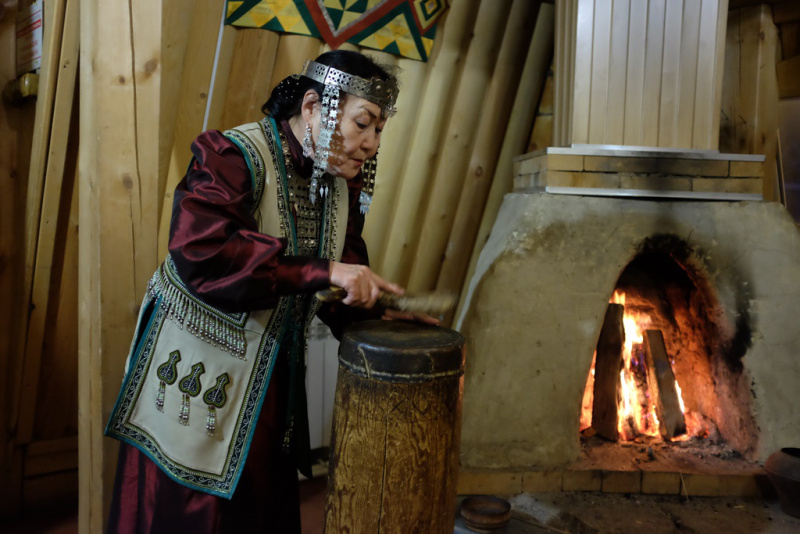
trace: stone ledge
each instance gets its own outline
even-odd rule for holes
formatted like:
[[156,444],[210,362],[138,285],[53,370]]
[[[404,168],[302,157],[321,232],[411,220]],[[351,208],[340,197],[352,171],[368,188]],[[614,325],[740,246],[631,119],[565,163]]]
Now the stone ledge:
[[741,154],[721,153],[717,150],[684,149],[676,148],[643,147],[624,145],[576,145],[572,147],[548,147],[544,149],[531,152],[515,157],[513,161],[518,162],[545,155],[550,156],[554,155],[565,156],[600,156],[624,158],[669,158],[678,159],[735,161],[763,163],[765,159],[765,155],[755,154]]
[[722,159],[718,153],[712,158],[688,157],[672,152],[649,156],[644,152],[622,155],[585,155],[577,153],[554,153],[552,148],[546,151],[522,156],[515,160],[514,190],[518,192],[539,191],[549,187],[586,189],[664,191],[682,191],[699,193],[760,195],[763,189],[763,163],[752,156],[741,160],[745,155],[726,155],[731,159]]
[[680,495],[692,497],[756,497],[771,496],[769,483],[763,470],[757,472],[741,474],[711,474],[647,471],[638,469],[624,470],[578,469],[532,471],[512,470],[483,470],[460,468],[457,488],[459,495],[484,494],[512,495],[523,493],[593,492],[616,493],[634,493],[668,495]]

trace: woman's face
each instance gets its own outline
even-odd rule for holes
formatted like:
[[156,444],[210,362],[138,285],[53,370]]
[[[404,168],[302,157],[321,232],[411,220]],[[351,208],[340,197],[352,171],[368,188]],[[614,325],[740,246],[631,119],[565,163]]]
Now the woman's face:
[[[331,141],[328,171],[332,174],[348,180],[355,178],[358,174],[365,160],[373,157],[379,148],[381,133],[387,120],[381,118],[381,110],[379,106],[367,100],[343,92],[344,99],[340,101],[339,119]],[[319,118],[321,107],[318,103],[314,108],[314,114],[311,122],[313,135],[315,142],[319,139]]]

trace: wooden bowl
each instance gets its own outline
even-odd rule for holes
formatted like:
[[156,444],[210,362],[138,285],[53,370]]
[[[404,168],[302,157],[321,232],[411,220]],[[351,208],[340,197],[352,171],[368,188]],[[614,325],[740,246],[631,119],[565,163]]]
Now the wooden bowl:
[[505,527],[511,519],[511,506],[509,502],[503,499],[496,497],[488,496],[474,496],[464,499],[461,504],[461,515],[464,521],[465,526],[471,530],[478,532],[495,532]]

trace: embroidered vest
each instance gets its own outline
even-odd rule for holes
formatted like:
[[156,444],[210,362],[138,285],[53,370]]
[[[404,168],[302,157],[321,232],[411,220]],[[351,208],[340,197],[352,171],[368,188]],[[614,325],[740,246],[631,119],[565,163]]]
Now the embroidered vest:
[[[171,258],[167,257],[152,278],[143,302],[120,393],[106,429],[106,434],[137,447],[174,480],[193,489],[227,498],[231,497],[242,471],[255,427],[281,343],[300,343],[299,351],[305,350],[305,333],[320,304],[313,296],[309,306],[296,306],[297,295],[280,297],[274,309],[231,314],[212,307],[190,294],[177,272]],[[262,233],[288,238],[287,255],[297,255],[298,246],[281,143],[275,121],[269,118],[224,132],[240,149],[250,170],[254,189],[253,211]],[[348,214],[346,181],[338,177],[323,201],[319,256],[339,260],[343,249]],[[302,324],[301,339],[286,335],[291,323]]]

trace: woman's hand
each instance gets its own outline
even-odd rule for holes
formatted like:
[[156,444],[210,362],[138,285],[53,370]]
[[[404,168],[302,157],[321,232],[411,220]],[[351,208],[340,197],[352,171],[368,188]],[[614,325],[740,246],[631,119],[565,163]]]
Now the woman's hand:
[[347,264],[334,261],[331,263],[330,280],[332,284],[341,287],[347,292],[347,296],[342,302],[347,305],[364,308],[373,308],[381,292],[403,295],[404,291],[400,286],[386,281],[377,275],[366,266]]

